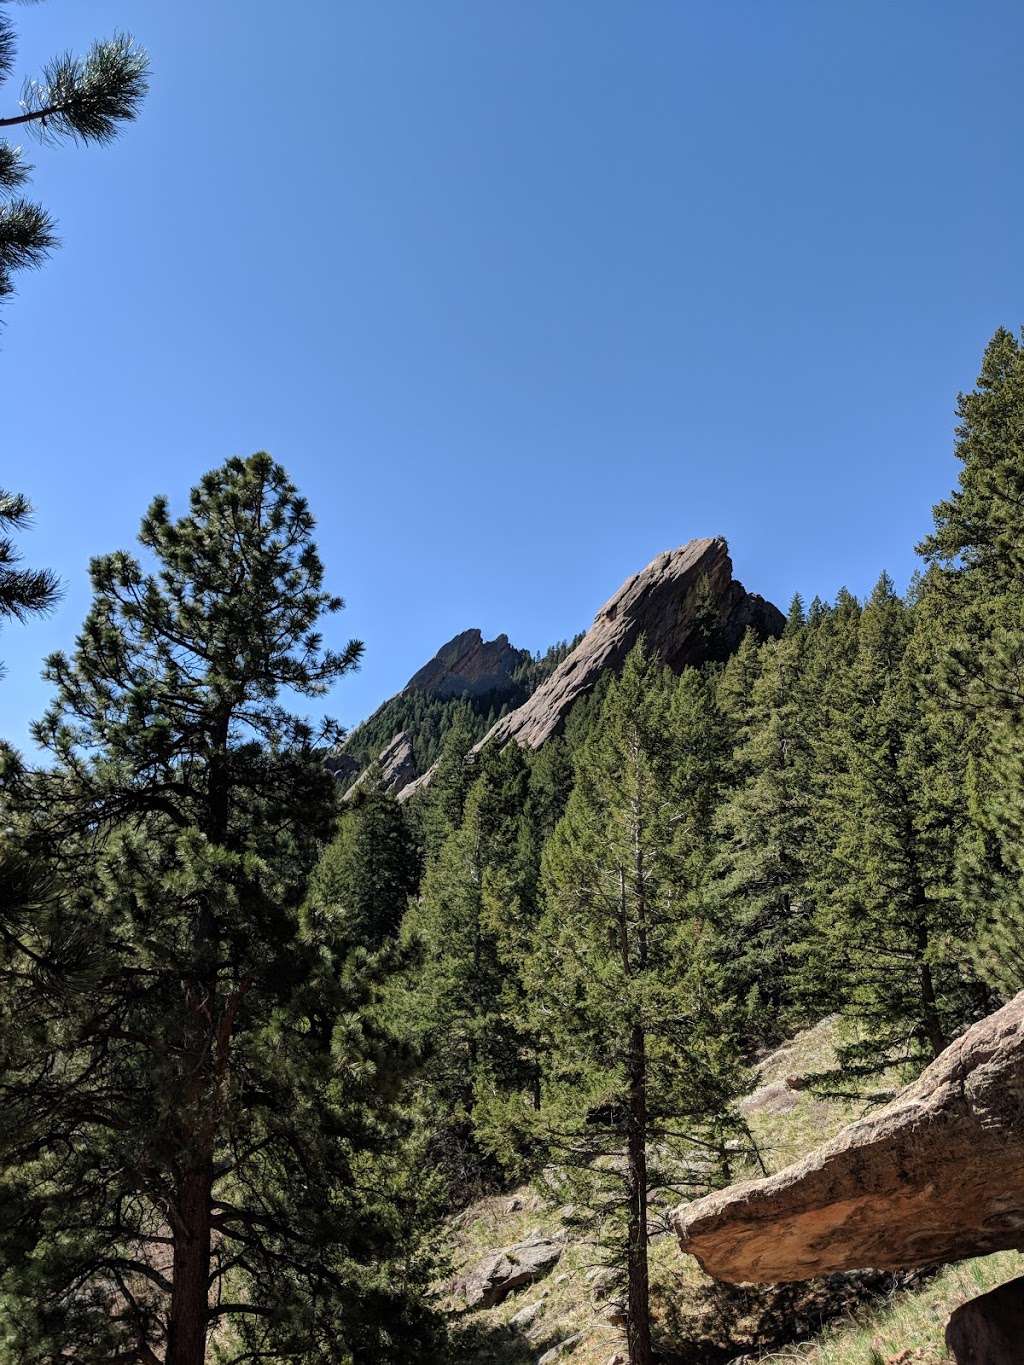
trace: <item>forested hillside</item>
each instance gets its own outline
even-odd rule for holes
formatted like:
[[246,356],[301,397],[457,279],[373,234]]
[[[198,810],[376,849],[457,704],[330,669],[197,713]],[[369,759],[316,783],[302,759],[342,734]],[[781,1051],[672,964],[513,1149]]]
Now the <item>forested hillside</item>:
[[[200,481],[183,516],[157,497],[142,522],[139,548],[92,561],[92,604],[72,651],[47,660],[53,699],[34,730],[46,760],[35,765],[6,747],[0,777],[0,971],[3,1050],[0,1092],[0,1360],[394,1362],[479,1360],[442,1310],[449,1273],[440,1232],[474,1201],[525,1185],[585,1251],[628,1365],[672,1359],[681,1327],[651,1312],[650,1249],[673,1206],[760,1168],[763,1142],[748,1103],[767,1053],[828,1017],[832,1043],[805,1078],[811,1092],[857,1106],[888,1095],[1024,982],[1024,344],[1004,330],[987,347],[976,387],[959,399],[960,486],[936,506],[915,582],[902,594],[883,570],[868,598],[794,599],[778,639],[744,634],[729,657],[670,669],[646,635],[576,703],[560,732],[536,748],[476,744],[494,718],[548,676],[569,646],[518,664],[506,697],[401,693],[347,741],[360,766],[404,728],[434,780],[402,806],[369,775],[346,803],[323,758],[343,737],[286,710],[283,697],[320,697],[360,659],[361,643],[325,647],[320,631],[342,604],[326,587],[310,511],[283,469],[263,454],[229,461]],[[6,616],[44,601],[47,582],[0,576]],[[24,532],[19,502],[4,500],[0,520]]]
[[401,692],[387,701],[366,720],[352,730],[337,750],[342,786],[373,763],[393,737],[403,731],[410,736],[416,776],[426,772],[437,759],[448,732],[457,726],[478,741],[491,729],[496,720],[519,707],[552,672],[578,641],[579,637],[571,641],[561,641],[535,657],[518,650],[519,658],[499,685],[479,687],[459,686],[457,678],[442,691],[418,675]]

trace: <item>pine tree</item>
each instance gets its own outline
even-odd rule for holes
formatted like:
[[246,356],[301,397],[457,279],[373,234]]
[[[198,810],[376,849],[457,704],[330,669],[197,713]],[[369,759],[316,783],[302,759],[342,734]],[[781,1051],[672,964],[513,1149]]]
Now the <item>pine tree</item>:
[[[148,86],[148,59],[129,35],[119,34],[110,40],[95,43],[83,61],[66,52],[47,64],[40,80],[28,80],[23,87],[18,112],[0,119],[0,128],[24,129],[45,143],[66,139],[82,143],[112,141],[122,125],[135,119]],[[39,265],[56,245],[55,224],[46,210],[18,194],[32,169],[23,161],[20,148],[0,139],[0,300],[12,292],[15,271]],[[15,33],[10,19],[0,11],[0,85],[12,75],[16,52]]]
[[310,881],[310,899],[333,906],[346,923],[346,933],[355,942],[374,949],[397,936],[409,901],[418,889],[421,870],[420,854],[413,828],[405,810],[394,798],[366,782],[342,812],[335,837],[323,853]]
[[425,1070],[423,1108],[434,1116],[432,1125],[437,1158],[447,1171],[453,1200],[462,1199],[499,1177],[492,1154],[512,1150],[494,1139],[495,1103],[508,1093],[533,1089],[536,1070],[523,1025],[517,962],[529,930],[531,841],[526,835],[529,771],[519,746],[511,745],[500,751],[483,751],[459,821],[426,869],[419,898],[406,920],[406,934],[421,945],[422,959],[404,1003],[409,1026],[430,1054]]
[[446,840],[460,825],[467,796],[473,780],[473,761],[470,751],[475,741],[475,730],[467,707],[459,706],[443,739],[432,780],[426,792],[412,802],[412,813],[418,824],[427,866],[438,856]]
[[862,615],[846,710],[838,725],[843,759],[832,791],[833,846],[819,882],[818,922],[831,960],[840,965],[845,988],[843,1013],[853,1032],[839,1054],[845,1076],[871,1076],[898,1063],[915,1071],[938,1055],[971,1019],[970,994],[962,967],[963,943],[970,934],[952,884],[956,823],[948,735],[931,723],[918,691],[924,639],[914,640],[914,616],[883,573]]
[[425,1328],[381,1263],[394,1251],[394,1216],[372,1173],[396,1092],[392,1042],[372,1006],[377,988],[345,915],[304,902],[306,877],[331,826],[336,793],[321,760],[324,734],[283,709],[280,692],[317,697],[357,662],[362,646],[323,650],[316,623],[342,604],[325,591],[309,510],[278,465],[260,454],[205,475],[178,521],[158,497],[142,523],[140,542],[156,563],[152,572],[124,551],[92,561],[93,603],[71,658],[55,654],[47,665],[57,698],[35,732],[52,766],[5,776],[6,823],[51,870],[51,882],[1,937],[7,1031],[0,1094],[0,1339],[19,1362],[50,1361],[71,1348],[79,1361],[136,1360],[201,1365],[212,1333],[239,1360],[273,1357],[302,1361],[403,1360],[421,1350]]
[[20,567],[20,556],[9,533],[24,529],[30,524],[32,509],[25,496],[0,489],[0,622],[7,620],[23,621],[30,615],[44,614],[52,608],[59,597],[60,585],[55,575],[48,570],[36,570]]
[[942,604],[942,623],[947,642],[940,700],[948,713],[964,716],[970,822],[961,841],[962,892],[979,924],[976,948],[977,965],[998,992],[1007,997],[1024,986],[1024,957],[1018,948],[1024,934],[1024,613],[1024,344],[1001,328],[987,346],[975,389],[959,397],[956,454],[962,465],[957,491],[934,508],[935,528],[918,549],[933,567],[932,589]]
[[723,935],[732,946],[727,968],[732,991],[746,1000],[751,1039],[763,1043],[780,1040],[792,1020],[799,945],[806,936],[811,914],[810,876],[814,821],[810,719],[813,702],[806,680],[806,633],[800,608],[792,611],[784,636],[761,647],[760,674],[752,686],[749,715],[741,724],[742,742],[733,756],[739,783],[724,800],[715,819],[718,831],[716,914]]
[[705,1187],[727,1169],[726,1138],[734,1131],[729,1105],[743,1086],[732,1019],[719,994],[709,923],[700,913],[715,775],[724,739],[709,692],[696,674],[688,674],[674,697],[674,680],[638,645],[608,689],[599,719],[577,758],[577,781],[565,813],[543,855],[544,907],[526,979],[544,1052],[545,1072],[538,1128],[548,1143],[559,1195],[570,1198],[605,1264],[621,1276],[630,1365],[648,1365],[653,1360],[647,1248],[661,1202]]

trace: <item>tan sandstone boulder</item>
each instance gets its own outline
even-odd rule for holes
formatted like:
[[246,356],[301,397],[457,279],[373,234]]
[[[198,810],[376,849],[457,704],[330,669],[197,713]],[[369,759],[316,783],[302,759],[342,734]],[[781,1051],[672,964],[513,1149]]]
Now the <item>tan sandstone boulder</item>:
[[773,1283],[803,1279],[855,1268],[901,1269],[1024,1247],[1024,991],[1001,1010],[970,1028],[913,1083],[882,1109],[853,1124],[808,1157],[773,1176],[737,1185],[677,1209],[672,1219],[682,1246],[711,1276],[724,1281]]

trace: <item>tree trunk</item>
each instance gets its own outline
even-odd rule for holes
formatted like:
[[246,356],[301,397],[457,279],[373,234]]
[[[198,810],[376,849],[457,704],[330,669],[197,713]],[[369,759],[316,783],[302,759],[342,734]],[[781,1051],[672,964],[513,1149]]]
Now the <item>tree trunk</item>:
[[173,1289],[170,1313],[166,1365],[204,1365],[208,1330],[208,1289],[211,1254],[211,1214],[212,1168],[206,1167],[185,1173],[180,1186],[174,1239],[173,1262]]
[[[926,957],[929,945],[929,937],[927,927],[922,918],[918,918],[916,929],[916,941],[919,983],[923,1013],[923,1023],[926,1036],[934,1058],[938,1057],[949,1044],[943,1033],[932,971]],[[919,917],[924,912],[919,909]]]
[[629,1071],[630,1088],[627,1159],[630,1204],[628,1222],[627,1270],[628,1280],[627,1323],[627,1345],[630,1365],[653,1365],[650,1329],[648,1256],[646,1129],[647,1125],[645,1036],[641,1026],[635,1025],[631,1031]]

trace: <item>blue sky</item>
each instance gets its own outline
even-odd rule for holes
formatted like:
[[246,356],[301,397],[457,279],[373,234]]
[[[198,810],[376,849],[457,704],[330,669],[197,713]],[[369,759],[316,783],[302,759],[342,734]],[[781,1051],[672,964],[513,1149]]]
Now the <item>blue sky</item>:
[[195,477],[230,454],[270,449],[311,499],[332,586],[349,600],[337,632],[366,639],[364,669],[338,687],[329,709],[352,724],[394,691],[450,636],[471,624],[535,650],[582,627],[620,582],[661,550],[702,534],[727,534],[739,578],[784,606],[792,593],[866,592],[883,566],[905,583],[933,502],[951,487],[954,394],[972,383],[987,336],[1022,321],[1021,58],[1024,10],[1007,0],[976,7],[945,0],[606,3],[602,0],[303,0],[285,9],[266,0],[54,0],[16,11],[26,74],[55,50],[128,27],[151,49],[155,84],[140,121],[110,149],[32,148],[34,191],[59,218],[65,246],[6,308],[0,362],[4,424],[0,483],[29,493],[38,509],[26,556],[61,572],[69,591],[54,617],[0,635],[2,732],[20,742],[46,700],[38,665],[49,648],[70,646],[88,603],[88,556],[132,543],[141,512],[157,490],[181,503]]

